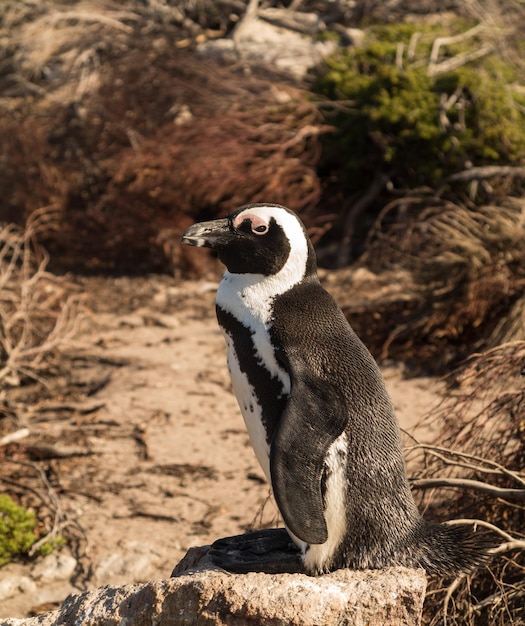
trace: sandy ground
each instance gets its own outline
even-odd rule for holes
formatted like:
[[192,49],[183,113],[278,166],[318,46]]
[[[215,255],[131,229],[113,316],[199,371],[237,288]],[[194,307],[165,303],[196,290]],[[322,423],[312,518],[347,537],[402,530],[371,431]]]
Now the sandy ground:
[[[167,277],[85,279],[76,279],[87,295],[87,312],[80,343],[73,351],[69,384],[25,412],[20,409],[31,435],[11,447],[11,454],[30,447],[49,478],[48,495],[57,499],[64,536],[71,538],[69,544],[45,559],[23,563],[13,563],[0,569],[0,617],[21,617],[56,607],[69,593],[106,584],[112,585],[167,577],[188,548],[252,528],[279,523],[279,517],[252,450],[231,388],[225,363],[225,347],[214,316],[215,281],[178,283]],[[410,430],[423,414],[438,402],[440,385],[432,378],[403,379],[399,366],[387,366],[383,371],[402,426]],[[26,400],[22,391],[16,400],[22,408]]]

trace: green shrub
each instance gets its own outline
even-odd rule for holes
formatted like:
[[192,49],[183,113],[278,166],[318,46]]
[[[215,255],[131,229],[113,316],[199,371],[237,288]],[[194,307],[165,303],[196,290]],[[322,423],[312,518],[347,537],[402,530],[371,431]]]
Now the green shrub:
[[[437,71],[429,70],[431,47],[436,38],[465,32],[471,25],[459,20],[448,27],[446,33],[435,26],[416,24],[390,25],[370,28],[363,47],[350,47],[328,59],[324,73],[316,81],[315,90],[333,101],[345,101],[344,108],[336,105],[329,121],[340,131],[326,138],[324,166],[335,172],[336,177],[354,188],[362,188],[378,172],[388,173],[399,187],[432,186],[448,175],[473,165],[522,164],[525,153],[525,117],[523,107],[510,87],[510,83],[519,81],[518,70],[495,52],[443,72],[444,65]],[[479,49],[484,43],[481,35],[476,35],[461,42],[441,47],[439,63],[455,59],[461,53]]]
[[7,564],[15,557],[19,555],[27,554],[30,549],[37,539],[36,526],[36,519],[34,513],[24,508],[17,505],[8,495],[0,494],[0,566]]
[[29,556],[32,547],[35,554],[45,557],[66,543],[65,538],[59,535],[50,537],[35,549],[35,544],[40,538],[38,533],[36,516],[33,512],[16,504],[10,496],[0,493],[0,567],[7,564],[15,558],[21,556]]
[[54,537],[53,537],[41,544],[38,550],[38,556],[44,557],[52,553],[55,549],[59,549],[61,547],[66,544],[66,539],[59,535]]

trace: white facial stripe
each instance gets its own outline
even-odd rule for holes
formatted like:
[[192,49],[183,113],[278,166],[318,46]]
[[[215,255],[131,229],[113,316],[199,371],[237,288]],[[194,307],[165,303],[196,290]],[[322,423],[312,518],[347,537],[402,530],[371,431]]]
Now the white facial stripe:
[[347,531],[346,512],[345,508],[347,485],[346,465],[347,461],[346,455],[348,443],[346,434],[344,432],[330,447],[327,454],[326,463],[329,473],[325,486],[325,516],[328,532],[328,540],[322,544],[312,544],[304,554],[303,560],[309,571],[322,571],[325,564],[330,564],[330,559],[341,543]]
[[237,215],[233,221],[233,225],[236,229],[240,226],[245,219],[249,219],[251,223],[253,230],[259,226],[263,226],[268,227],[269,223],[269,219],[267,216],[263,216],[255,212],[249,211],[251,210],[246,210]]

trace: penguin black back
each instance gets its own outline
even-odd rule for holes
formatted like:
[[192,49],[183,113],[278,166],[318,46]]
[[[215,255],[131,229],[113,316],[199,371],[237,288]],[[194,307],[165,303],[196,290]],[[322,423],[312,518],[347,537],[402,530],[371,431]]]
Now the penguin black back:
[[310,573],[321,573],[344,567],[360,569],[401,565],[424,568],[431,573],[452,574],[472,569],[486,558],[485,542],[467,528],[437,524],[423,520],[418,513],[407,478],[398,423],[379,368],[334,301],[317,280],[315,252],[302,224],[295,214],[281,205],[255,204],[239,208],[227,218],[193,225],[183,236],[183,243],[214,248],[227,269],[217,292],[217,315],[227,343],[228,361],[232,382],[256,455],[270,483],[288,533],[300,550],[303,567]]

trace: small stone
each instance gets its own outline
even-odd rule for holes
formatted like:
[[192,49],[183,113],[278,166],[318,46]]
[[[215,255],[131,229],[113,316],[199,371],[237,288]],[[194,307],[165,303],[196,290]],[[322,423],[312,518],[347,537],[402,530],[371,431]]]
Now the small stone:
[[107,580],[111,580],[123,583],[130,580],[137,581],[143,581],[154,575],[155,569],[154,564],[158,556],[147,547],[137,542],[129,542],[123,541],[118,544],[118,550],[116,550],[101,561],[96,568],[94,574],[94,580],[96,584],[104,584]]
[[31,573],[33,578],[40,582],[47,582],[69,580],[74,573],[77,565],[76,559],[66,552],[59,552],[50,554],[34,566]]
[[0,601],[9,599],[10,598],[21,592],[26,593],[34,593],[36,586],[32,580],[26,576],[11,576],[0,581]]

